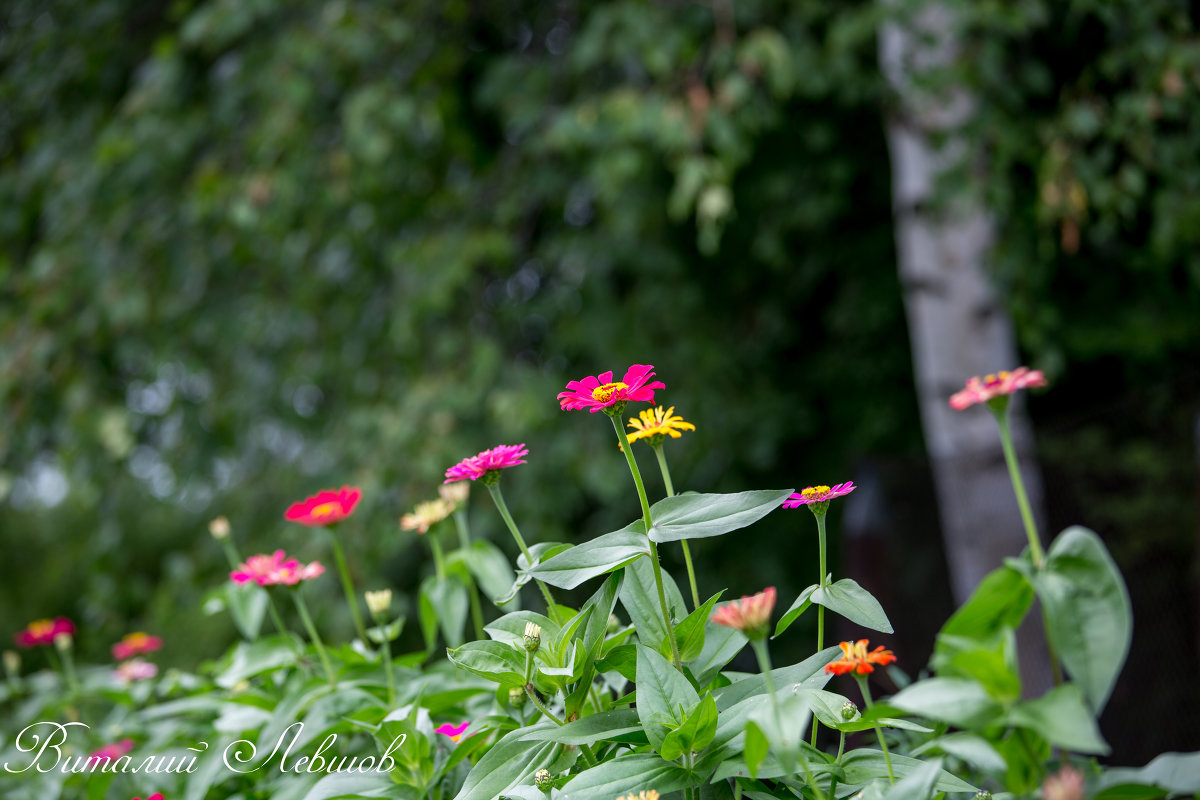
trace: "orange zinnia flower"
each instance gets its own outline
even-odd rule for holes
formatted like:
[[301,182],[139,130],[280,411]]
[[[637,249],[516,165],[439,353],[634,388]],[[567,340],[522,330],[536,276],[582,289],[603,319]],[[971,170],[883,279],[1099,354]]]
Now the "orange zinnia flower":
[[825,671],[831,674],[840,675],[853,672],[864,675],[874,671],[874,665],[886,665],[896,661],[895,654],[881,646],[876,647],[873,651],[867,652],[868,639],[861,639],[855,642],[841,642],[839,646],[843,652],[843,657],[826,665]]

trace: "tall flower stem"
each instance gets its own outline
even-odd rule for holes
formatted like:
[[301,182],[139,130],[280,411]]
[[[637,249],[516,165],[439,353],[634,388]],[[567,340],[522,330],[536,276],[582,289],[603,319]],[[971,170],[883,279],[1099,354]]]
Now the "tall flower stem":
[[469,529],[469,525],[465,510],[458,508],[453,513],[453,517],[461,548],[465,549],[469,549],[471,545],[471,541]]
[[[509,529],[526,561],[530,569],[534,566],[534,560],[515,522],[512,517],[504,500],[498,484],[488,484],[487,488],[502,518]],[[534,578],[547,604],[547,616],[553,620],[557,621],[556,604],[547,586],[540,579]]]
[[682,663],[669,610],[667,605],[657,544],[649,536],[652,525],[652,518],[642,478],[628,438],[616,415],[610,415],[610,419],[616,432],[633,478],[642,510],[644,526],[650,550],[650,554],[659,602],[665,626],[665,634],[670,642],[672,651],[673,663],[682,673]]
[[[771,702],[775,727],[778,735],[783,736],[782,720],[772,674],[772,667],[767,644],[765,637],[760,636],[751,639],[751,644],[757,658]],[[797,748],[794,755],[797,755],[807,783],[814,791],[820,800],[825,800],[825,795],[813,776],[809,763],[802,750]],[[791,761],[791,753],[787,753],[786,761]],[[784,764],[785,768],[791,769],[790,764]]]
[[434,558],[436,578],[439,582],[443,582],[446,577],[445,564],[443,552],[435,530],[431,530],[427,536]]
[[[700,607],[700,602],[693,564],[688,541],[685,539],[680,540],[688,574],[694,609]],[[663,449],[661,443],[653,446],[664,483],[667,497],[675,496],[672,480]]]
[[[826,508],[822,507],[818,510],[814,510],[818,531],[819,559],[819,576],[818,585],[822,587],[827,586],[827,563]],[[816,652],[821,652],[824,648],[824,606],[817,603],[817,633]],[[813,715],[810,739],[810,744],[815,747],[818,733],[818,721],[816,715]]]
[[351,610],[356,632],[359,638],[365,645],[369,645],[362,616],[359,607],[356,594],[349,573],[344,553],[339,540],[333,531],[329,530],[333,554],[346,600]]
[[291,592],[294,602],[307,632],[317,651],[327,678],[331,687],[336,687],[337,681],[323,643],[309,612],[299,588],[294,588]]
[[[471,580],[468,590],[471,614],[477,640],[485,639],[479,588],[475,580]],[[465,512],[459,508],[452,514],[458,536],[460,547],[465,553],[470,550],[471,545],[468,524]]]
[[[895,784],[895,779],[889,751],[882,733],[881,727],[877,722],[874,727],[877,737],[879,743],[884,756],[890,783]],[[866,677],[855,672],[854,676],[859,686],[867,709],[871,708],[873,703]]]
[[1006,409],[996,409],[989,404],[998,425],[1003,451],[1029,543],[1033,564],[1036,569],[1042,569],[1045,559],[1040,539],[1027,496],[1012,440]]
[[[278,632],[287,642],[298,658],[303,656],[299,646],[285,626],[278,609],[270,592],[260,587],[258,588],[266,593],[268,608],[272,621]],[[232,571],[238,570],[242,559],[235,545],[228,536],[218,539]],[[236,585],[233,590],[240,590]]]

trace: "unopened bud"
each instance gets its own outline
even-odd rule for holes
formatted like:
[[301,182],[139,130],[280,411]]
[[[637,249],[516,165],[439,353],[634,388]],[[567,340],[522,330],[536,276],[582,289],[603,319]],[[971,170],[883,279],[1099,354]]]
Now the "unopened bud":
[[536,771],[534,775],[534,782],[537,788],[543,791],[548,791],[552,788],[554,779],[552,774],[548,770],[543,768]]
[[367,591],[364,595],[369,612],[376,617],[380,617],[386,614],[390,609],[392,598],[392,593],[390,589],[375,591]]
[[228,519],[224,516],[219,516],[210,521],[209,526],[209,530],[214,539],[221,540],[229,536],[231,529]]
[[69,651],[73,645],[73,638],[71,634],[64,632],[60,632],[54,636],[53,641],[55,647],[61,652]]
[[9,677],[16,677],[19,673],[21,661],[20,656],[16,651],[10,650],[5,650],[2,655],[4,668]]
[[844,721],[849,721],[854,719],[858,713],[858,707],[851,701],[847,700],[842,706],[841,711],[841,716]]
[[989,791],[985,790],[980,790],[974,795],[974,800],[992,800],[992,795]]
[[619,631],[621,627],[620,619],[614,614],[610,614],[607,624],[607,634],[613,634]]
[[525,649],[531,653],[536,653],[540,647],[541,639],[541,627],[536,624],[531,622],[527,622],[524,630],[523,641]]
[[523,708],[526,702],[526,693],[522,688],[514,687],[509,690],[508,698],[510,705],[517,709]]

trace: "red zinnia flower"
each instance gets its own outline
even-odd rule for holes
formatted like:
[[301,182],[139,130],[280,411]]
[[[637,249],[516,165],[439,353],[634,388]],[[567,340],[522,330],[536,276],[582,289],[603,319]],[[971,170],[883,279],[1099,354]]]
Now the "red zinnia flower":
[[825,671],[831,674],[840,675],[852,672],[863,675],[868,674],[874,671],[874,665],[882,666],[895,662],[896,658],[893,653],[882,646],[877,646],[873,651],[867,652],[868,639],[861,639],[855,642],[841,642],[839,646],[843,652],[843,657],[826,665]]
[[344,486],[339,490],[323,490],[317,494],[290,506],[285,513],[285,519],[309,526],[327,526],[338,522],[350,516],[362,495],[361,491],[358,487]]
[[134,743],[132,739],[126,738],[119,742],[106,744],[90,754],[87,759],[87,764],[100,763],[104,763],[111,759],[116,759],[126,755],[132,750]]
[[622,381],[613,383],[613,373],[609,371],[596,376],[589,376],[580,381],[569,381],[565,391],[558,394],[561,410],[574,410],[589,409],[592,413],[627,401],[654,402],[654,389],[665,389],[665,384],[660,381],[648,382],[654,375],[653,366],[636,364],[629,367]]
[[1031,370],[1026,367],[1020,367],[1010,372],[1004,371],[982,377],[973,377],[968,380],[964,389],[950,397],[949,405],[956,410],[963,410],[975,404],[987,402],[997,397],[1010,395],[1021,389],[1044,386],[1048,384],[1040,370]]
[[156,636],[152,636],[142,632],[135,632],[125,636],[121,641],[113,645],[111,649],[115,660],[124,660],[136,655],[143,654],[159,650],[162,646],[162,639]]
[[463,460],[446,470],[444,483],[451,483],[467,479],[474,481],[491,471],[503,469],[525,463],[524,457],[528,454],[527,446],[523,443],[516,445],[500,445]]
[[446,736],[456,743],[461,739],[469,725],[469,721],[465,721],[457,726],[445,723],[434,730],[436,732]]
[[755,638],[765,632],[776,600],[776,587],[768,587],[763,591],[751,596],[745,596],[740,600],[718,607],[710,619],[714,623],[738,629],[751,638]]
[[55,637],[61,634],[73,635],[76,629],[73,623],[65,617],[57,617],[53,619],[43,619],[32,622],[23,630],[13,636],[17,646],[28,647],[53,644]]
[[783,502],[782,507],[788,509],[798,508],[799,506],[823,502],[848,494],[858,488],[850,481],[845,483],[832,486],[822,485],[807,488],[798,493],[793,493]]

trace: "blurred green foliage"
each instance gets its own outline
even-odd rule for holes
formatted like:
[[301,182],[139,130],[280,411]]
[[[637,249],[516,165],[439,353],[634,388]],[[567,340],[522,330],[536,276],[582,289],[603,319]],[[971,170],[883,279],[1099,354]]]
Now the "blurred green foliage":
[[[282,546],[304,558],[326,555],[307,533],[282,523],[285,505],[323,486],[359,483],[367,499],[344,535],[365,586],[411,586],[431,568],[413,535],[397,530],[396,515],[432,494],[447,465],[496,443],[528,442],[531,459],[506,485],[506,496],[531,540],[572,540],[619,528],[638,515],[619,473],[607,421],[559,411],[553,396],[570,379],[649,362],[669,387],[660,397],[699,429],[668,448],[678,490],[734,491],[844,480],[864,456],[904,465],[894,504],[923,483],[920,433],[895,261],[884,117],[892,104],[874,63],[882,5],[862,2],[563,3],[11,0],[0,14],[0,489],[0,544],[4,552],[0,616],[13,630],[33,617],[65,612],[99,633],[79,645],[96,657],[129,626],[189,632],[183,662],[226,642],[227,626],[203,620],[201,598],[225,567],[205,528],[210,517],[227,514],[244,553]],[[1200,162],[1195,161],[1200,63],[1192,6],[1183,2],[992,0],[965,5],[963,69],[920,80],[965,83],[979,101],[972,132],[986,157],[986,197],[1000,224],[996,271],[1033,364],[1047,368],[1061,388],[1032,404],[1054,475],[1103,450],[1118,472],[1137,467],[1163,441],[1176,445],[1156,485],[1186,498],[1192,461],[1185,444],[1200,396]],[[775,514],[746,542],[698,548],[702,588],[748,591],[771,581],[798,591],[816,563],[753,563],[754,547],[808,529]],[[1111,490],[1088,480],[1065,499],[1121,553],[1138,522],[1090,502]],[[1176,410],[1167,426],[1140,428],[1106,402],[1116,379],[1139,383],[1139,402]],[[1162,521],[1162,547],[1187,561],[1195,508],[1182,501]]]

